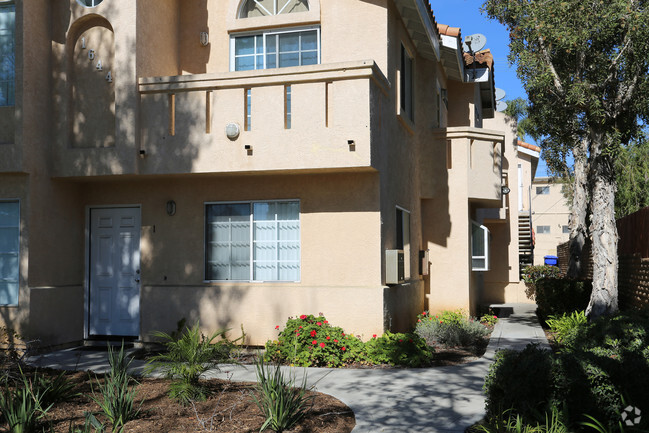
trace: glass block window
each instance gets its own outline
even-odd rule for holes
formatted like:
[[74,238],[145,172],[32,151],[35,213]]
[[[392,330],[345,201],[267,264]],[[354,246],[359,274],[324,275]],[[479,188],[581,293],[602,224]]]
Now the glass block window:
[[300,206],[298,201],[266,201],[242,203],[219,203],[206,205],[206,280],[215,281],[229,280],[244,281],[300,281]]

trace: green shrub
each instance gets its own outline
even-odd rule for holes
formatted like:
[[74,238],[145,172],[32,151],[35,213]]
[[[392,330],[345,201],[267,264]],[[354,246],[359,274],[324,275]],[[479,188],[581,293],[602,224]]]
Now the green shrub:
[[495,314],[491,308],[490,308],[487,313],[486,313],[481,316],[480,317],[479,322],[486,326],[495,326],[499,319],[498,318]]
[[427,345],[425,341],[416,334],[412,333],[392,333],[388,331],[379,337],[374,337],[365,343],[365,353],[370,363],[377,364],[389,364],[395,366],[418,367],[429,365],[434,353],[433,348]]
[[587,318],[584,311],[575,311],[570,314],[564,313],[561,317],[557,316],[551,315],[546,319],[546,323],[552,332],[554,332],[556,341],[561,344],[567,337],[570,333],[575,332],[577,327],[587,324],[588,319]]
[[200,376],[210,369],[217,368],[218,364],[229,359],[230,352],[234,346],[234,342],[229,341],[226,337],[227,330],[218,331],[209,336],[201,334],[199,323],[196,323],[191,329],[186,327],[183,333],[172,335],[162,332],[153,332],[154,336],[162,339],[167,351],[154,356],[147,362],[146,373],[150,373],[157,369],[170,378],[174,379],[170,386],[170,397],[177,400],[183,404],[188,404],[193,400],[206,400],[206,389],[199,383]]
[[540,265],[530,265],[523,268],[522,275],[523,281],[527,284],[533,287],[539,280],[549,278],[555,279],[560,277],[560,268],[556,266]]
[[279,332],[278,340],[266,342],[265,361],[301,366],[339,367],[356,363],[367,364],[388,363],[392,365],[407,366],[424,366],[430,364],[432,352],[416,334],[397,334],[387,333],[380,337],[374,336],[366,344],[357,336],[347,333],[340,327],[331,326],[324,316],[302,315],[297,318],[288,318],[284,329]]
[[564,278],[545,278],[537,281],[536,286],[536,301],[540,318],[544,320],[551,315],[557,316],[566,313],[570,313],[574,311],[585,310],[589,301],[592,288],[592,283],[588,281],[572,280]]
[[125,424],[129,421],[134,419],[139,415],[141,404],[137,405],[135,401],[137,393],[134,380],[129,376],[128,369],[132,361],[126,357],[123,344],[117,353],[109,345],[108,358],[110,368],[109,372],[101,382],[96,376],[97,393],[93,387],[91,399],[99,405],[101,414],[106,417],[111,426],[113,432],[123,432]]
[[304,417],[313,404],[314,396],[308,393],[306,372],[300,385],[295,387],[295,377],[285,379],[279,365],[272,367],[265,364],[261,356],[256,366],[257,382],[256,387],[260,397],[253,396],[253,399],[266,418],[259,432],[269,429],[279,433],[292,428]]
[[552,353],[548,350],[542,349],[531,343],[523,351],[503,350],[497,352],[495,361],[491,366],[485,380],[484,389],[486,396],[486,405],[487,415],[491,417],[500,416],[504,410],[511,408],[514,415],[520,415],[525,422],[531,423],[537,414],[549,412],[554,402],[553,379],[556,369]]
[[[583,415],[587,414],[611,426],[617,425],[622,409],[628,405],[637,407],[643,412],[649,413],[649,400],[645,397],[649,386],[649,318],[646,314],[632,313],[609,317],[602,317],[591,323],[579,325],[565,334],[557,354],[530,346],[520,353],[503,351],[498,353],[496,361],[491,367],[485,382],[488,412],[492,415],[511,407],[513,412],[528,420],[537,412],[542,413],[550,408],[565,405],[572,424],[583,420]],[[649,419],[643,419],[643,427],[649,426]]]
[[428,345],[440,344],[446,347],[454,347],[461,346],[465,347],[478,345],[483,342],[486,337],[489,333],[488,329],[478,321],[466,315],[460,310],[456,311],[444,311],[440,314],[433,316],[426,311],[419,315],[415,331]]

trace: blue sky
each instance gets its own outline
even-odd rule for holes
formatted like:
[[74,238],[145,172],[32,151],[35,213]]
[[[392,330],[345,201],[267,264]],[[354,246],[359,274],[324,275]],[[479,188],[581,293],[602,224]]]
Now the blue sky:
[[[495,21],[490,20],[479,11],[485,0],[431,0],[432,9],[438,23],[445,24],[455,27],[460,27],[463,38],[468,35],[480,33],[486,36],[486,48],[490,49],[494,58],[495,64],[494,70],[496,87],[503,89],[506,93],[505,99],[513,99],[517,97],[527,98],[524,88],[516,75],[515,66],[510,66],[507,57],[509,53],[509,36],[504,26]],[[544,176],[546,171],[544,162],[540,161],[536,176]]]

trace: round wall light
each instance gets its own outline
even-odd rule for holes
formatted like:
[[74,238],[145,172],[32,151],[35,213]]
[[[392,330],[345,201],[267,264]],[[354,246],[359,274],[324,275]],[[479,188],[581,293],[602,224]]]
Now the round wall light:
[[239,137],[240,132],[240,128],[238,124],[233,122],[226,124],[225,131],[226,135],[230,140],[234,140]]

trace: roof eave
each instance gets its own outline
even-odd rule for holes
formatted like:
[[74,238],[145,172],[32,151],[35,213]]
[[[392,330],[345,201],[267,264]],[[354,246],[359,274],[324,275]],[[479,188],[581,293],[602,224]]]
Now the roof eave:
[[433,60],[440,61],[440,37],[435,25],[430,6],[423,0],[394,0],[403,21],[418,52],[422,56]]

